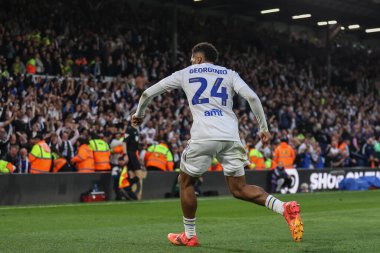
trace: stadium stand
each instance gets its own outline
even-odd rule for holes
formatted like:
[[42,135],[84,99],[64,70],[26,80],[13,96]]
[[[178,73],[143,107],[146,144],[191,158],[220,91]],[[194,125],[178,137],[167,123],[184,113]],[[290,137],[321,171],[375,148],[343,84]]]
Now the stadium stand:
[[[170,10],[163,7],[158,13],[153,6],[142,4],[132,9],[127,2],[110,4],[101,10],[88,9],[76,1],[44,3],[25,4],[21,1],[9,1],[0,11],[0,157],[14,164],[17,173],[26,172],[25,149],[29,152],[32,147],[31,140],[41,133],[51,146],[69,160],[77,153],[76,139],[80,136],[89,137],[94,134],[105,133],[110,136],[108,143],[126,128],[142,91],[158,80],[189,64],[189,52],[192,45],[212,36],[220,51],[219,63],[237,70],[243,78],[260,96],[274,137],[270,148],[261,147],[256,135],[258,130],[248,105],[243,100],[235,99],[235,112],[239,116],[242,140],[248,149],[254,147],[262,152],[266,159],[272,159],[274,149],[285,137],[297,153],[295,164],[297,168],[315,168],[361,166],[379,166],[380,152],[380,53],[367,47],[355,46],[351,43],[335,43],[332,47],[332,67],[331,84],[327,86],[326,61],[320,56],[324,49],[316,38],[307,38],[286,32],[282,33],[254,26],[252,22],[238,17],[200,16],[195,22],[191,13],[184,11],[178,15],[178,57],[175,62],[171,61],[170,31],[168,21],[171,16]],[[140,130],[140,154],[144,153],[153,142],[164,140],[171,150],[174,146],[180,154],[190,136],[191,116],[184,93],[176,91],[160,96],[153,102]],[[15,151],[19,158],[13,158]]]

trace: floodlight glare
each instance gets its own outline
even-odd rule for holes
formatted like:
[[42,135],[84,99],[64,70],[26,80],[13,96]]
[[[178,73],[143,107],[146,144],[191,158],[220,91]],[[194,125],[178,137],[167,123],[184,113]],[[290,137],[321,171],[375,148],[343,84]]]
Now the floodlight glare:
[[349,25],[348,27],[350,30],[355,29],[359,29],[360,27],[360,25],[359,24],[355,24],[353,25]]
[[317,23],[318,25],[319,26],[323,26],[328,24],[327,21],[321,21]]
[[281,10],[279,8],[275,8],[273,9],[261,10],[261,14],[265,14],[278,12]]
[[298,15],[292,16],[292,19],[297,19],[310,18],[311,16],[311,14],[302,14]]
[[371,29],[366,29],[365,32],[368,33],[380,32],[380,28],[369,28]]
[[336,20],[332,20],[327,22],[329,25],[333,24],[337,24],[337,21]]

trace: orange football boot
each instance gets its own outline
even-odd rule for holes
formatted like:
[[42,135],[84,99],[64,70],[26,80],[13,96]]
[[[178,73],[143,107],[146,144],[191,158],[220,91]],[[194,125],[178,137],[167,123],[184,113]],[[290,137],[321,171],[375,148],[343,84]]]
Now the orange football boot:
[[295,242],[300,242],[302,238],[304,229],[303,228],[303,223],[300,216],[300,206],[297,202],[293,201],[292,202],[288,202],[284,203],[283,208],[284,206],[284,211],[283,215],[288,225],[291,232],[292,237]]
[[199,245],[198,241],[197,236],[193,236],[192,238],[188,239],[186,236],[185,232],[180,233],[182,234],[178,234],[170,233],[168,235],[168,240],[173,244],[178,246],[182,246],[195,247]]

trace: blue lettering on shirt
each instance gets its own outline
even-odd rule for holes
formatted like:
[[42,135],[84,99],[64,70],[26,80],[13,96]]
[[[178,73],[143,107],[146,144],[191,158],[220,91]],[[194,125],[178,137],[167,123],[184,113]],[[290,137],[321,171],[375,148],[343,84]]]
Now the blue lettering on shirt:
[[211,109],[213,110],[206,111],[204,112],[204,116],[208,117],[213,116],[223,116],[222,110],[218,109]]
[[189,74],[198,73],[207,73],[207,72],[211,73],[215,73],[221,75],[227,75],[227,70],[223,69],[217,69],[209,67],[205,67],[203,68],[193,68],[189,69]]

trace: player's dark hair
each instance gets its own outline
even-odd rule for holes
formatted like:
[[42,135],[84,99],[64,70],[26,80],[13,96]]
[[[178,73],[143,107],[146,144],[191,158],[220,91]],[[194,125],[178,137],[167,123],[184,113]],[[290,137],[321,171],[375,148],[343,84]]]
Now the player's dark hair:
[[199,52],[203,53],[205,57],[205,60],[209,62],[215,62],[218,60],[218,56],[219,54],[215,46],[210,43],[206,42],[202,42],[195,45],[192,50],[192,54]]

